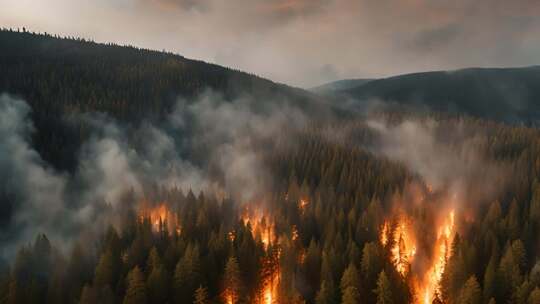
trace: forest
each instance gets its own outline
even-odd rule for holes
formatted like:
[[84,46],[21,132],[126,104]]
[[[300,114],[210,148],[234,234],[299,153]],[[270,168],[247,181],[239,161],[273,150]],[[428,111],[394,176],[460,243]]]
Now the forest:
[[[84,227],[69,244],[58,244],[43,230],[19,248],[12,260],[0,272],[0,303],[116,303],[273,304],[278,303],[355,304],[441,303],[464,304],[497,303],[540,304],[540,234],[540,132],[536,128],[504,123],[457,113],[393,111],[387,108],[364,115],[348,115],[335,119],[339,112],[329,106],[321,116],[310,115],[322,107],[317,96],[236,71],[192,61],[171,54],[11,30],[1,31],[0,90],[27,100],[34,129],[29,140],[44,163],[68,175],[77,170],[79,152],[86,141],[95,137],[93,126],[75,118],[81,113],[98,112],[107,114],[129,131],[128,147],[138,138],[132,128],[161,120],[173,111],[176,96],[196,97],[206,86],[220,92],[226,101],[250,88],[249,117],[265,112],[264,100],[281,100],[308,117],[301,125],[285,118],[274,128],[268,120],[239,141],[257,162],[247,162],[242,171],[251,171],[250,181],[237,187],[227,187],[228,178],[239,174],[234,167],[215,167],[215,159],[205,153],[217,148],[204,141],[185,154],[196,164],[201,163],[216,187],[201,188],[197,183],[184,187],[147,182],[140,191],[124,189],[115,202],[96,197],[102,206],[101,220],[87,224],[101,227]],[[5,214],[16,210],[17,204],[2,186],[2,228],[11,223]],[[231,120],[241,119],[235,107]],[[313,108],[303,107],[307,103],[317,104]],[[185,133],[174,133],[178,137],[188,137]]]

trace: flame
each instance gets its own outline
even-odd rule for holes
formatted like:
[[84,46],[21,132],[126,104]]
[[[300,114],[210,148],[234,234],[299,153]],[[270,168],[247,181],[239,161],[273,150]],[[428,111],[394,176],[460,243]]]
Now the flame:
[[166,227],[170,231],[180,234],[181,228],[178,222],[178,218],[168,207],[166,203],[160,203],[154,206],[150,206],[152,205],[146,201],[141,204],[142,207],[139,211],[139,217],[142,222],[147,218],[150,222],[154,231],[159,232]]
[[390,250],[392,263],[393,263],[396,269],[402,276],[406,275],[410,265],[412,262],[416,253],[416,244],[411,229],[410,220],[403,215],[398,217],[395,229],[391,231],[389,222],[385,221],[381,229],[381,232],[379,238],[382,245],[386,246],[390,240],[392,241]]
[[[443,219],[437,228],[437,238],[433,245],[433,255],[430,260],[426,272],[418,274],[414,273],[415,279],[414,288],[417,294],[415,302],[419,304],[430,304],[440,293],[440,282],[446,265],[451,254],[450,247],[455,235],[455,213],[452,209]],[[397,218],[394,229],[389,221],[385,221],[380,230],[379,240],[383,246],[390,246],[391,260],[396,270],[404,277],[409,270],[409,266],[413,263],[416,252],[415,236],[411,226],[411,219],[403,215],[401,215]]]
[[298,207],[302,215],[303,213],[304,215],[305,210],[307,206],[308,204],[309,206],[309,201],[305,199],[300,199],[298,203]]
[[451,210],[442,223],[438,230],[437,239],[434,245],[435,247],[434,256],[432,260],[432,264],[428,269],[424,276],[423,281],[418,288],[418,294],[423,295],[421,300],[419,298],[418,303],[423,304],[427,304],[431,303],[439,292],[441,278],[451,253],[450,248],[452,242],[455,234],[455,214],[454,210]]
[[294,226],[293,224],[292,229],[292,235],[291,239],[294,241],[298,240],[299,234],[298,230],[295,224]]
[[228,291],[226,291],[225,294],[225,302],[228,304],[234,304],[234,297],[232,292]]
[[279,257],[279,250],[276,255],[266,258],[263,262],[263,275],[264,279],[263,283],[261,304],[273,304],[277,303],[277,297],[281,274],[278,261]]
[[269,217],[259,210],[255,212],[250,212],[250,209],[246,208],[242,216],[242,219],[245,225],[250,224],[252,230],[253,238],[260,237],[265,249],[267,249],[269,245],[274,244],[276,237],[274,232],[275,226],[273,222]]

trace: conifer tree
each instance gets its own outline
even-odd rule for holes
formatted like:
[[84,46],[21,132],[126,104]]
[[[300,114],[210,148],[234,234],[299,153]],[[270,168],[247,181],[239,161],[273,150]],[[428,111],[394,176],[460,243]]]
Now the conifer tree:
[[384,270],[379,274],[377,282],[377,287],[375,291],[375,293],[377,297],[377,304],[392,304],[394,303],[393,299],[392,288],[389,281],[387,276]]
[[194,300],[193,304],[209,304],[208,293],[206,288],[202,287],[202,284],[195,292]]
[[123,304],[145,304],[147,301],[147,293],[144,280],[143,274],[139,267],[135,266],[128,274],[127,279],[127,286],[123,302]]
[[225,267],[224,276],[224,295],[229,302],[229,303],[236,304],[240,298],[240,293],[242,284],[241,283],[241,278],[239,266],[234,256],[230,256]]

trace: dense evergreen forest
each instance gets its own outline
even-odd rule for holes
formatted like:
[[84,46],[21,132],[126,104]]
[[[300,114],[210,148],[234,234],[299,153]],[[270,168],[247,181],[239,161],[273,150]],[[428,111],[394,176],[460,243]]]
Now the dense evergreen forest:
[[[20,250],[11,270],[2,278],[1,297],[6,303],[344,303],[409,303],[418,297],[412,283],[412,269],[401,274],[392,258],[394,242],[380,242],[382,228],[392,209],[391,199],[404,194],[409,184],[423,182],[399,163],[378,157],[362,148],[375,137],[363,122],[330,125],[332,132],[345,132],[355,139],[353,146],[340,142],[330,142],[325,139],[326,127],[310,127],[296,135],[299,145],[285,144],[265,156],[276,177],[271,190],[252,202],[240,202],[208,193],[183,192],[179,189],[154,188],[145,195],[139,209],[119,207],[128,211],[121,225],[112,227],[96,243],[78,242],[66,256],[53,247],[45,235],[39,235],[34,243]],[[482,138],[481,152],[487,159],[510,168],[512,182],[499,196],[478,206],[473,221],[466,218],[466,207],[456,213],[457,232],[452,242],[438,291],[432,303],[538,303],[540,295],[540,273],[537,263],[540,217],[539,175],[540,133],[534,129],[507,126],[480,120],[446,117],[437,119],[440,130],[462,123],[472,130],[471,138]],[[420,214],[431,215],[438,199],[435,191],[432,195],[433,204],[413,206],[418,232],[429,225],[431,219]],[[127,192],[122,204],[132,207],[137,198]],[[384,115],[388,121],[403,121],[401,114]],[[268,302],[269,292],[274,298]]]
[[179,98],[190,100],[207,90],[218,92],[227,100],[248,96],[255,101],[252,106],[260,111],[264,111],[268,101],[274,104],[293,104],[313,113],[320,108],[315,95],[242,72],[199,61],[191,60],[175,54],[109,44],[101,44],[81,39],[54,37],[48,34],[31,33],[21,30],[0,30],[0,93],[8,93],[26,100],[32,108],[32,118],[37,130],[33,139],[40,155],[59,169],[73,169],[76,163],[75,156],[81,143],[89,136],[89,126],[82,120],[77,118],[78,113],[103,112],[127,124],[136,124],[143,120],[158,120],[171,111]]
[[[336,120],[311,120],[300,129],[280,129],[269,148],[260,144],[257,151],[268,171],[265,191],[245,199],[237,193],[192,190],[149,184],[142,195],[127,190],[117,202],[107,202],[107,212],[114,218],[97,238],[83,234],[72,244],[55,244],[44,234],[38,234],[33,242],[21,248],[8,268],[0,271],[0,303],[193,303],[197,304],[284,303],[348,304],[359,303],[449,303],[464,304],[497,303],[540,304],[540,265],[537,260],[540,248],[540,132],[535,128],[507,124],[457,114],[380,111],[368,116]],[[247,92],[256,100],[294,103],[305,109],[305,104],[319,102],[309,94],[236,71],[185,59],[174,54],[6,30],[0,32],[0,90],[24,97],[30,105],[36,130],[31,142],[41,156],[57,168],[69,170],[75,165],[78,146],[89,136],[82,122],[72,120],[78,113],[105,112],[124,124],[137,124],[139,120],[156,120],[170,111],[177,96],[194,96],[209,87],[233,99]],[[417,160],[444,171],[438,185],[404,158],[400,146],[388,145],[388,138],[399,142],[407,135],[423,134],[428,138],[411,147],[413,158],[434,145],[433,158]],[[446,157],[459,160],[448,167],[437,166]],[[453,180],[460,179],[459,197],[454,196]],[[386,134],[395,130],[406,130],[393,137]]]

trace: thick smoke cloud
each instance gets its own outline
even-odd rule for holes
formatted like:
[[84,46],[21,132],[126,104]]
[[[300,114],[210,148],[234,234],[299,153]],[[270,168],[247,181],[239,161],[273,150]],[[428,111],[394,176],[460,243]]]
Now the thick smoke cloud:
[[78,118],[86,121],[92,130],[92,136],[81,146],[77,171],[71,174],[58,172],[46,164],[30,144],[30,135],[34,131],[29,115],[30,109],[24,101],[11,98],[4,94],[0,99],[0,166],[2,189],[2,204],[10,204],[11,208],[2,205],[3,210],[10,209],[11,213],[0,228],[1,256],[10,260],[21,245],[32,241],[38,233],[44,233],[58,246],[69,248],[71,241],[83,234],[87,237],[95,236],[110,223],[118,220],[115,208],[125,208],[123,199],[127,193],[133,193],[136,200],[129,202],[134,209],[145,194],[146,186],[178,187],[185,191],[192,190],[197,193],[201,190],[230,195],[240,202],[252,199],[267,190],[270,174],[264,163],[263,157],[265,149],[271,150],[280,132],[297,129],[305,123],[305,117],[296,109],[285,106],[279,107],[270,105],[261,110],[254,108],[255,102],[250,96],[231,101],[225,100],[218,94],[208,91],[194,100],[179,100],[175,109],[163,122],[152,124],[146,121],[135,127],[124,125],[102,114],[84,114]]
[[386,122],[375,120],[368,121],[368,126],[374,130],[378,136],[377,144],[371,148],[373,152],[404,164],[415,174],[419,176],[435,191],[445,191],[450,195],[453,202],[458,204],[458,209],[462,205],[488,201],[495,198],[504,189],[506,173],[504,168],[483,156],[481,149],[486,146],[486,135],[475,133],[462,122],[450,126],[441,122],[427,119],[425,120],[405,120],[397,124],[390,124]]
[[30,239],[34,237],[36,231],[48,231],[52,228],[62,223],[64,208],[63,203],[66,184],[65,177],[56,172],[45,164],[39,155],[28,143],[30,134],[33,130],[33,124],[27,119],[30,109],[23,101],[10,98],[5,95],[0,95],[0,170],[2,185],[2,191],[5,198],[2,200],[3,208],[14,210],[13,216],[5,223],[0,231],[1,254],[12,254],[15,248],[10,245],[19,245],[14,238],[25,239]]
[[[535,0],[520,0],[516,1],[494,0],[420,1],[322,0],[137,0],[90,1],[56,0],[45,1],[23,0],[4,0],[0,16],[4,26],[25,27],[35,30],[92,38],[101,41],[109,41],[177,52],[183,55],[245,70],[279,81],[307,87],[342,78],[372,78],[428,70],[449,70],[473,66],[511,66],[536,64],[540,50],[540,3]],[[100,16],[100,23],[96,24],[95,17]],[[65,24],[70,24],[70,29],[66,29]]]

